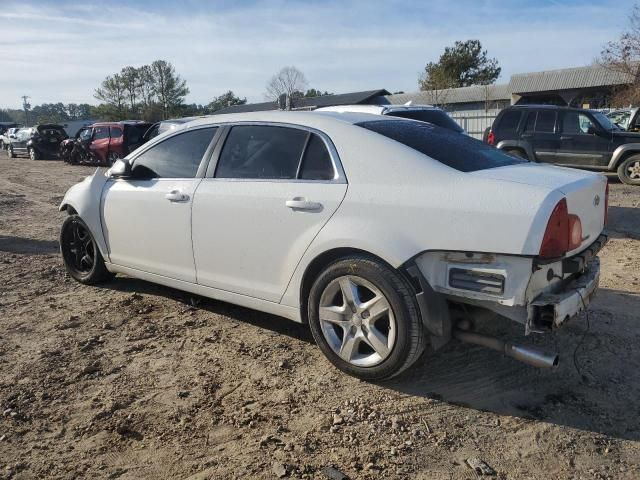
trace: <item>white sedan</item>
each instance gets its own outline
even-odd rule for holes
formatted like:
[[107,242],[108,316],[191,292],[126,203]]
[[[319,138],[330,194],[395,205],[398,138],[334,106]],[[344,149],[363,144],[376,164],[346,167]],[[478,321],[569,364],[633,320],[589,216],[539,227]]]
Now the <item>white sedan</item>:
[[428,344],[436,350],[453,338],[490,347],[535,366],[556,366],[558,355],[508,343],[477,333],[473,321],[491,312],[521,323],[525,334],[551,331],[586,307],[599,282],[599,263],[596,254],[606,240],[603,231],[607,207],[606,177],[588,172],[523,162],[480,142],[430,124],[411,120],[355,113],[309,112],[263,112],[205,117],[184,124],[152,140],[106,171],[100,170],[69,190],[59,208],[69,214],[61,227],[61,250],[69,275],[87,285],[107,280],[120,273],[307,323],[318,345],[334,365],[348,373],[370,381],[392,377],[412,365]]

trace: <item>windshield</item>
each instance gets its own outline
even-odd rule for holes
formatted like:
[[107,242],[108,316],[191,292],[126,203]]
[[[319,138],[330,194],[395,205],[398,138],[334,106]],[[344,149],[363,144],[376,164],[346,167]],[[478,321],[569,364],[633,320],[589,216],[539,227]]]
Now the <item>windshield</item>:
[[628,110],[622,110],[613,112],[606,114],[610,121],[624,129],[628,129],[632,111]]
[[433,109],[429,110],[406,110],[392,111],[387,114],[391,116],[416,120],[431,123],[460,133],[464,131],[461,126],[445,112],[437,109]]
[[356,125],[382,135],[403,144],[428,156],[450,167],[463,172],[469,172],[517,164],[526,163],[526,161],[518,160],[489,145],[465,135],[461,135],[453,131],[429,124],[403,120],[383,120],[362,122]]
[[613,123],[611,121],[606,115],[601,112],[592,112],[592,113],[596,120],[605,130],[610,131],[619,130],[620,128]]

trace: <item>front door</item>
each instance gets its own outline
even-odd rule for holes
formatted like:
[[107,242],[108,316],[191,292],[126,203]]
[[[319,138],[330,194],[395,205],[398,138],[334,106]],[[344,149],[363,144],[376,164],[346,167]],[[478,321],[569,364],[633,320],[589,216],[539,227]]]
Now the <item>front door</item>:
[[102,208],[103,229],[109,252],[109,258],[112,263],[171,278],[195,283],[195,271],[191,238],[191,212],[195,189],[200,181],[198,170],[216,131],[215,126],[186,131],[170,137],[146,150],[133,159],[131,178],[110,180],[103,189]]
[[292,127],[257,125],[232,126],[227,136],[220,154],[215,172],[203,180],[197,190],[193,207],[193,242],[198,284],[275,302],[280,300],[299,261],[310,244],[340,204],[346,193],[347,185],[335,155],[330,154],[330,144],[318,134]]
[[596,123],[586,112],[570,111],[563,111],[561,117],[561,128],[560,147],[558,154],[558,163],[569,166],[586,167],[600,167],[607,166],[610,146],[610,135],[600,127]]
[[91,155],[99,162],[102,163],[106,162],[110,139],[109,130],[109,126],[96,126],[93,130],[93,136],[89,147]]

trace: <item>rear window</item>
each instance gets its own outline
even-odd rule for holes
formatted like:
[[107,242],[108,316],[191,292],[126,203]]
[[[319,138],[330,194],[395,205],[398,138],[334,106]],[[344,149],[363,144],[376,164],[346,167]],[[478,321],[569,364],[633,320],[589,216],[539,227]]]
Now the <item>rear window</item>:
[[138,124],[136,125],[129,125],[125,126],[126,131],[127,139],[126,141],[130,144],[135,144],[143,142],[143,137],[145,133],[151,125],[149,124]]
[[38,133],[43,136],[49,138],[57,138],[66,137],[66,132],[63,127],[59,126],[42,125],[38,127]]
[[428,156],[450,167],[463,172],[469,172],[523,163],[525,162],[503,153],[499,150],[480,141],[452,131],[425,123],[421,123],[402,120],[392,121],[381,120],[358,123],[358,126],[377,133],[403,144]]
[[464,131],[461,126],[446,113],[443,111],[434,109],[432,110],[416,110],[394,111],[387,114],[390,116],[416,120],[431,123],[460,133]]
[[517,110],[507,110],[500,119],[496,129],[501,135],[516,134],[520,119],[523,111]]

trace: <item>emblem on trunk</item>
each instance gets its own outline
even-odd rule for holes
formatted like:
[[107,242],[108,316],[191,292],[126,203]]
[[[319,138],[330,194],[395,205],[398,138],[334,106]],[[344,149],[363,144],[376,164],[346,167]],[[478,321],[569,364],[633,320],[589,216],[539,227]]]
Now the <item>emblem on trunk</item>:
[[600,198],[599,195],[596,195],[594,198],[593,202],[594,206],[598,206],[600,202]]

